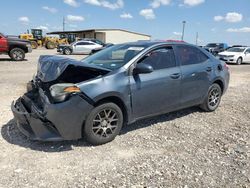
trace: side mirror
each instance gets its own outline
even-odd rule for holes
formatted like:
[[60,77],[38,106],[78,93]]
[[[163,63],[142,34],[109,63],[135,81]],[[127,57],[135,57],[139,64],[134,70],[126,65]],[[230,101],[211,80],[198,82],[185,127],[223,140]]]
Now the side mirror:
[[136,74],[145,74],[153,72],[153,67],[150,65],[142,63],[139,64],[138,63],[133,72]]

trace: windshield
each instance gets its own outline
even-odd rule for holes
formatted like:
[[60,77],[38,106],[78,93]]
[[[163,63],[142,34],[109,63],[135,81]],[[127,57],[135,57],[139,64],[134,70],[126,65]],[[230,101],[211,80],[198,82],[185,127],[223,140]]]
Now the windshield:
[[101,41],[97,39],[96,39],[92,41],[96,43],[102,45],[103,45],[105,44]]
[[246,49],[244,48],[239,48],[234,47],[230,48],[226,51],[231,52],[242,52]]
[[208,47],[217,47],[219,45],[215,43],[211,43],[206,45]]
[[120,45],[115,45],[111,47],[105,49],[93,55],[87,57],[82,60],[81,61],[85,63],[94,65],[102,67],[108,69],[113,70],[117,69],[121,67],[127,63],[133,58],[146,47],[141,45],[125,44],[118,44]]

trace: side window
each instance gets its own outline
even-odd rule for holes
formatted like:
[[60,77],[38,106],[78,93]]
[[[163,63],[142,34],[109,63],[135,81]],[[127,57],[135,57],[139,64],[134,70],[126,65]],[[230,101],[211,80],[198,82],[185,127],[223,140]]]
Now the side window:
[[143,63],[148,64],[152,66],[154,70],[158,70],[168,68],[175,67],[176,65],[176,63],[173,48],[171,47],[164,47],[152,51],[145,55],[139,63]]
[[189,65],[202,63],[209,59],[200,49],[190,46],[177,46],[177,56],[178,56],[181,63],[181,65]]
[[79,42],[75,45],[82,45],[80,46],[85,45],[92,45],[88,42]]
[[246,53],[250,53],[250,48],[246,50]]

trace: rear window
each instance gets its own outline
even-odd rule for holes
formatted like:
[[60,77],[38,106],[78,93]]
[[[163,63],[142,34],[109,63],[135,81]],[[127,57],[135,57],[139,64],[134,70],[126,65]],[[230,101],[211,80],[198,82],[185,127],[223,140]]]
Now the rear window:
[[191,46],[177,46],[177,54],[181,63],[181,65],[189,65],[202,63],[208,60],[209,58],[199,49],[195,47]]

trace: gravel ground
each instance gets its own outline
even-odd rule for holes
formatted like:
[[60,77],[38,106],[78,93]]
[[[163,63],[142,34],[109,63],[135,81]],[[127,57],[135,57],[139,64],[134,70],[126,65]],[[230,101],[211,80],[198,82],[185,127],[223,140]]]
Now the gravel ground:
[[[250,187],[250,80],[250,65],[230,65],[231,77],[230,87],[224,97],[218,110],[212,113],[205,113],[195,107],[145,120],[123,127],[121,134],[112,142],[101,146],[91,147],[84,140],[52,143],[46,143],[29,140],[19,132],[14,122],[10,107],[11,101],[18,98],[25,90],[25,83],[31,79],[36,70],[36,63],[40,54],[56,54],[55,50],[34,50],[32,54],[27,54],[27,61],[17,63],[9,61],[7,56],[0,56],[0,107],[0,125],[1,129],[0,140],[0,187],[76,187],[198,187]],[[72,58],[81,60],[82,56],[71,55]]]

